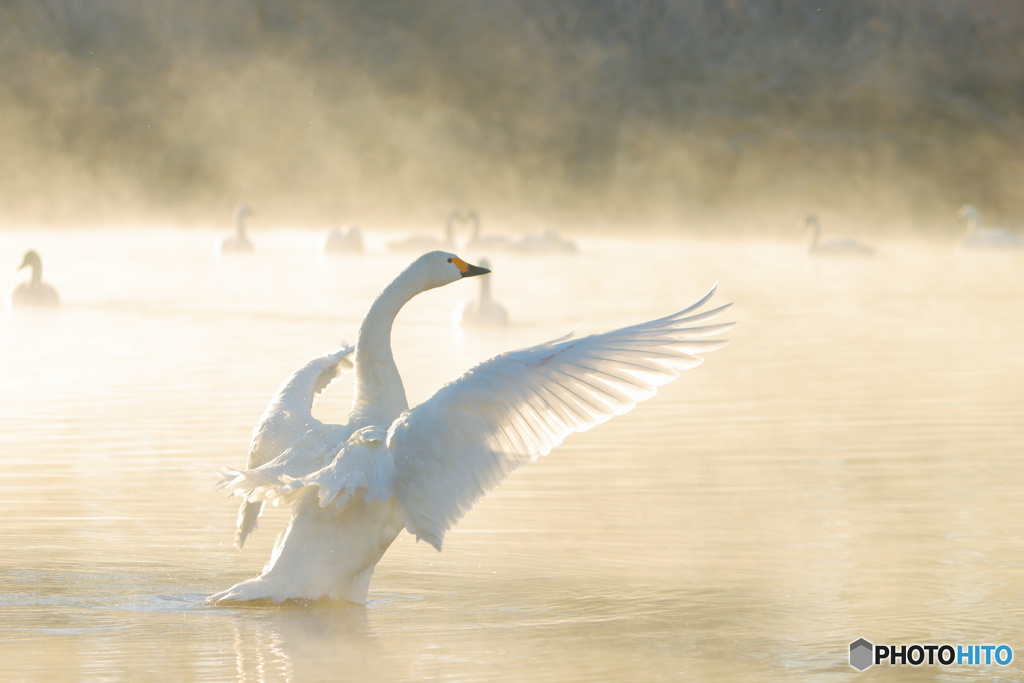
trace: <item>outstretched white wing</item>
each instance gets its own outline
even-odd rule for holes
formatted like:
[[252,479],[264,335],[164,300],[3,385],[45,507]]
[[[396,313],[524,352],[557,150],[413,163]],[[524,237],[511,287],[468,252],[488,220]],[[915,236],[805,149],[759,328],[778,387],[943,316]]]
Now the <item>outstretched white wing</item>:
[[447,384],[427,401],[402,415],[389,430],[387,444],[394,460],[396,494],[404,508],[406,528],[440,550],[444,534],[487,492],[496,486],[519,466],[551,451],[571,432],[587,430],[629,410],[657,392],[657,387],[677,378],[680,371],[697,366],[704,360],[695,354],[715,351],[728,342],[701,338],[727,331],[734,323],[694,326],[721,314],[728,306],[690,315],[706,303],[714,293],[715,288],[690,308],[663,318],[601,334],[575,339],[562,339],[496,356]]
[[[343,371],[352,367],[350,358],[355,346],[344,346],[336,351],[310,360],[283,382],[273,396],[259,422],[254,429],[248,455],[246,470],[254,470],[280,457],[310,431],[321,432],[326,426],[312,416],[312,407],[315,396],[325,388]],[[257,521],[263,505],[262,501],[242,501],[237,520],[236,544],[241,547],[257,526]],[[311,451],[308,447],[293,449],[293,456]],[[237,473],[232,473],[227,479],[233,479]]]
[[247,469],[254,469],[277,457],[312,426],[319,423],[312,415],[313,399],[342,372],[353,367],[349,357],[354,350],[354,346],[345,346],[335,351],[310,360],[283,382],[273,396],[259,422],[253,431],[247,462]]

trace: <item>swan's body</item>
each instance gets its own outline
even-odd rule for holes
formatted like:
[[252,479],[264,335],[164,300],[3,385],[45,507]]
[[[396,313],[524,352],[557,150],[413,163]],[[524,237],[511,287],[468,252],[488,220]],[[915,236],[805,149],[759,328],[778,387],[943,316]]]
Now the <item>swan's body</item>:
[[463,217],[463,220],[472,224],[472,229],[470,238],[466,245],[466,249],[478,252],[497,251],[507,250],[513,247],[513,241],[505,237],[497,235],[485,235],[481,233],[481,225],[479,217],[476,211],[471,211]]
[[224,237],[221,241],[220,246],[220,253],[248,253],[253,251],[253,246],[246,233],[245,224],[245,216],[252,213],[251,209],[247,206],[243,204],[236,207],[234,214],[235,226],[235,234]]
[[454,218],[459,214],[453,213],[446,222],[444,238],[426,234],[414,234],[401,239],[388,242],[388,248],[393,251],[410,252],[423,252],[441,249],[451,249],[455,247]]
[[31,250],[26,253],[18,270],[28,267],[31,268],[31,277],[29,281],[18,284],[10,294],[10,306],[15,307],[49,307],[59,305],[59,296],[55,288],[42,280],[42,264],[39,256],[35,251]]
[[575,253],[579,250],[574,242],[563,238],[553,229],[548,229],[540,234],[525,236],[511,246],[512,251],[527,253],[553,253],[564,254]]
[[[499,303],[493,300],[491,289],[491,274],[480,276],[479,283],[479,295],[477,299],[465,301],[458,305],[455,312],[455,322],[464,325],[499,326],[508,324],[508,315],[506,309]],[[481,259],[480,264],[483,268],[490,269],[490,263],[485,259]]]
[[564,338],[491,358],[444,386],[432,397],[410,411],[391,349],[390,331],[397,312],[417,293],[486,272],[442,251],[423,255],[393,281],[375,300],[361,324],[355,350],[355,395],[348,424],[327,437],[314,428],[298,438],[289,449],[261,467],[225,474],[222,484],[250,503],[270,500],[294,505],[291,520],[262,575],[208,598],[211,602],[335,598],[364,604],[370,577],[377,562],[403,527],[440,550],[445,533],[484,495],[518,467],[550,452],[574,431],[583,431],[628,411],[703,358],[693,354],[717,350],[725,341],[700,339],[728,329],[732,324],[699,326],[693,324],[719,315],[726,307],[689,316],[711,298],[712,292],[684,311],[639,325],[577,339]]
[[967,232],[964,238],[958,243],[965,248],[1002,249],[1024,248],[1024,238],[1009,230],[1001,228],[981,228],[982,222],[980,212],[975,206],[968,204],[961,207],[958,213],[958,217],[967,219]]
[[871,246],[852,238],[836,238],[825,240],[820,239],[821,227],[816,215],[810,214],[800,224],[801,229],[810,229],[812,233],[812,238],[807,251],[813,255],[832,256],[874,256],[876,249]]
[[321,250],[326,253],[364,253],[364,242],[361,228],[356,224],[339,229],[333,228],[323,231],[321,239]]

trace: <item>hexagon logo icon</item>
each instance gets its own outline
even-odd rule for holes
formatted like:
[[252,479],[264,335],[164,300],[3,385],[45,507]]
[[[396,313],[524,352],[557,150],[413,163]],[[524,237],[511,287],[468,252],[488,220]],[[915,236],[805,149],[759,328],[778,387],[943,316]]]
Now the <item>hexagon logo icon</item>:
[[849,664],[859,671],[863,671],[873,665],[873,644],[863,638],[850,643]]

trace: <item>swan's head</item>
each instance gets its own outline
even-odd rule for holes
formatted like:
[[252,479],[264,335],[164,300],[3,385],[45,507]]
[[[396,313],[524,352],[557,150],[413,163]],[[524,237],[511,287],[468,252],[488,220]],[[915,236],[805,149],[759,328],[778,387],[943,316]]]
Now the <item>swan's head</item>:
[[820,226],[819,220],[815,214],[811,213],[797,223],[797,227],[800,231],[807,229],[813,229]]
[[979,210],[973,205],[969,204],[965,204],[958,210],[957,215],[961,219],[965,218],[977,222],[980,215]]
[[234,216],[236,221],[242,219],[247,215],[251,215],[254,213],[250,207],[245,204],[240,204],[235,207]]
[[41,260],[38,254],[34,250],[30,250],[25,253],[22,263],[18,268],[19,271],[24,268],[29,267],[36,269],[41,268]]
[[421,289],[425,290],[447,285],[460,279],[490,273],[489,269],[469,264],[454,254],[442,251],[434,251],[423,255],[410,265],[406,273],[416,278]]

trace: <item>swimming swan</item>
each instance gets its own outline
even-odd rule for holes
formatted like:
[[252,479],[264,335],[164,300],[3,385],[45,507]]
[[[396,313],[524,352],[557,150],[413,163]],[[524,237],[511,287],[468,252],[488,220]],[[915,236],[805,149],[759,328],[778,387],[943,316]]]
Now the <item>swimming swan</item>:
[[[477,299],[464,301],[455,308],[455,322],[464,325],[491,325],[498,326],[508,324],[508,313],[503,305],[493,300],[491,290],[491,281],[492,275],[488,274],[480,277],[479,295]],[[485,259],[480,259],[480,267],[490,270],[490,263]]]
[[450,249],[455,247],[454,223],[459,214],[454,211],[447,219],[445,227],[445,235],[443,239],[437,237],[433,235],[421,234],[415,234],[402,239],[388,242],[388,248],[393,251],[414,252],[421,252],[439,249]]
[[253,246],[246,234],[244,221],[245,216],[253,213],[249,207],[243,204],[241,204],[236,207],[234,214],[236,229],[235,234],[224,237],[220,244],[220,253],[248,253],[253,251]]
[[17,307],[40,306],[59,306],[59,297],[55,288],[51,285],[42,281],[42,264],[39,255],[34,250],[30,250],[25,253],[22,262],[18,269],[19,271],[27,267],[31,267],[31,279],[27,282],[23,282],[17,285],[10,294],[10,305]]
[[999,249],[1024,247],[1024,239],[1013,232],[1002,228],[981,228],[982,222],[980,212],[975,206],[966,203],[957,211],[958,218],[967,218],[967,231],[965,237],[960,240],[960,246],[966,248],[994,248]]
[[478,213],[475,211],[470,211],[466,214],[460,216],[464,222],[468,222],[472,225],[471,236],[465,247],[469,250],[482,251],[505,250],[512,248],[513,244],[512,240],[498,235],[487,235],[481,234],[481,225]]
[[729,329],[733,324],[694,325],[721,314],[727,305],[704,313],[693,313],[710,299],[715,288],[693,306],[664,318],[578,339],[565,337],[525,349],[502,354],[479,364],[445,386],[425,402],[410,410],[391,348],[390,333],[394,319],[404,304],[421,292],[487,272],[443,251],[422,255],[385,288],[371,306],[360,326],[354,356],[355,395],[348,423],[326,438],[314,428],[294,441],[291,447],[263,466],[239,472],[226,471],[220,484],[248,502],[270,501],[293,504],[292,517],[262,574],[209,597],[209,602],[332,598],[364,604],[374,566],[403,528],[440,550],[445,533],[484,495],[518,467],[552,451],[570,433],[588,429],[630,409],[703,359],[695,354],[720,349],[726,341],[700,339]]
[[514,251],[528,253],[575,253],[579,250],[573,241],[562,238],[554,229],[549,228],[544,233],[533,235],[526,235],[510,247]]
[[819,219],[813,214],[809,214],[804,220],[799,222],[798,226],[801,230],[806,229],[812,230],[812,239],[808,249],[810,254],[815,255],[860,256],[871,256],[875,254],[875,248],[857,240],[849,238],[839,238],[820,241],[820,235],[821,229]]
[[[350,358],[355,346],[344,346],[339,350],[310,360],[280,385],[253,432],[248,453],[247,468],[254,469],[266,464],[287,450],[300,438],[333,444],[343,426],[326,425],[313,417],[311,411],[314,398],[345,370],[353,368]],[[236,544],[240,549],[255,529],[263,507],[263,501],[243,501],[240,506],[237,522]]]
[[321,238],[321,250],[326,253],[364,253],[364,242],[361,228],[357,225],[349,225],[341,229],[331,228],[324,231]]

